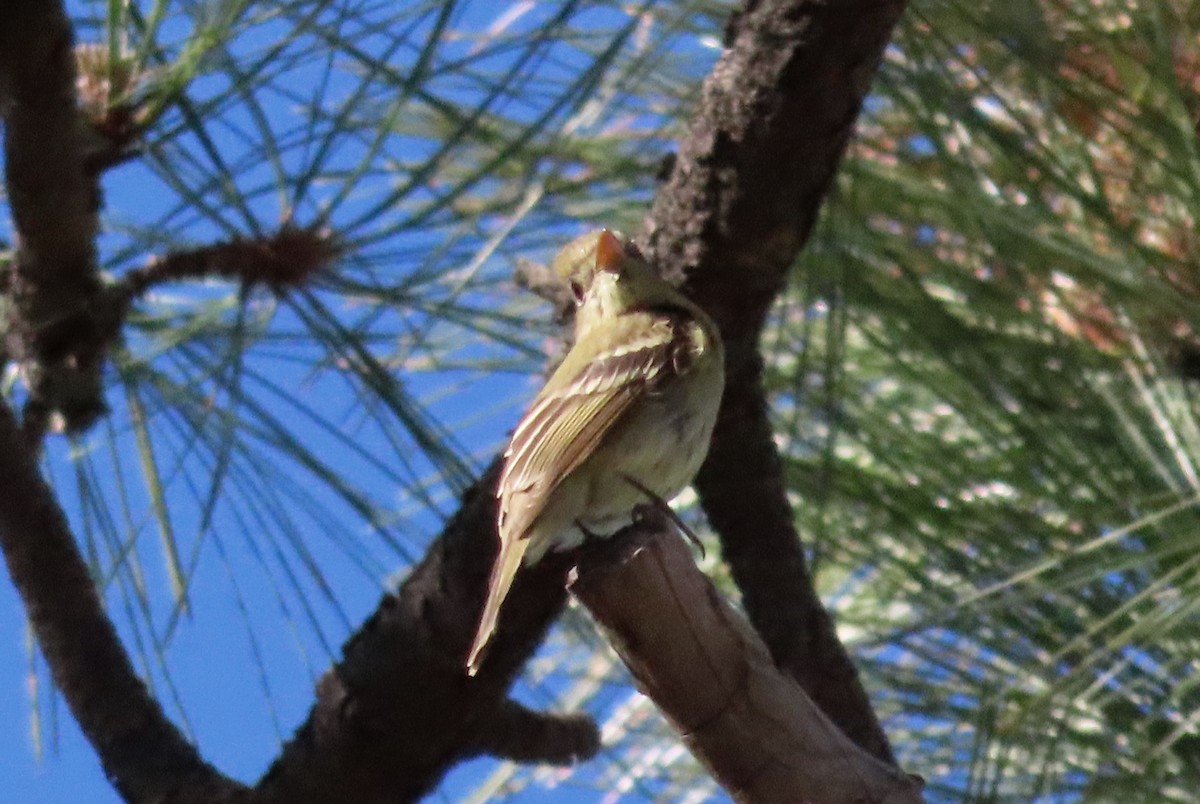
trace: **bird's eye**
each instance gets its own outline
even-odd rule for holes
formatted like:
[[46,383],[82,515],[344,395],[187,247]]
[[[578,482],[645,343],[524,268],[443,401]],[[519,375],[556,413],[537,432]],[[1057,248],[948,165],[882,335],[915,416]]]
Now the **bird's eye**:
[[575,280],[570,280],[570,288],[576,302],[578,303],[582,303],[584,298],[584,288],[582,284]]

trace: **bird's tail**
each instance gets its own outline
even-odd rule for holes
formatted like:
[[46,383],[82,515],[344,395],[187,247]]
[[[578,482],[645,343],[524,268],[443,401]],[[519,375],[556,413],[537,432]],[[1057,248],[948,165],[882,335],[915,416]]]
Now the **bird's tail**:
[[530,542],[530,538],[509,538],[501,540],[500,550],[490,576],[487,596],[482,612],[477,632],[467,660],[467,671],[469,676],[475,676],[482,662],[482,654],[494,633],[500,608],[511,586]]

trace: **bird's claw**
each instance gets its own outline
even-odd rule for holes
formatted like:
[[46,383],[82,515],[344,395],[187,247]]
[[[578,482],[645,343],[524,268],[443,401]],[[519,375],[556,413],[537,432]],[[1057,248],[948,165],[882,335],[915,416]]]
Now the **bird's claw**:
[[628,474],[621,473],[622,477],[631,485],[647,497],[648,502],[637,505],[633,510],[633,524],[644,524],[655,514],[664,518],[672,523],[680,533],[688,539],[699,551],[702,559],[706,557],[706,552],[703,544],[699,538],[669,505],[666,501],[635,478]]

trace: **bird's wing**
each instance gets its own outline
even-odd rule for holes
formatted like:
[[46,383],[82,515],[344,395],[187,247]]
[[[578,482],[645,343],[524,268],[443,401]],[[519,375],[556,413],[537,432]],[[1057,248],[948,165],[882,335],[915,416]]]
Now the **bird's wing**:
[[500,500],[499,529],[503,537],[524,538],[546,504],[547,500],[559,483],[594,453],[608,431],[637,398],[668,378],[678,367],[679,340],[672,320],[660,319],[626,340],[618,337],[597,352],[596,358],[580,367],[567,358],[519,424],[512,437],[498,490]]

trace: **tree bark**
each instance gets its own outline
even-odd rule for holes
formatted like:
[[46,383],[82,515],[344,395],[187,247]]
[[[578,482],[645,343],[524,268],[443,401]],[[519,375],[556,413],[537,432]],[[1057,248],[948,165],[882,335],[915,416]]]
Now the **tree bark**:
[[701,103],[666,184],[660,189],[646,224],[648,257],[671,274],[685,277],[693,297],[720,325],[726,344],[726,392],[710,452],[695,483],[701,503],[717,533],[750,618],[779,666],[788,670],[826,714],[858,744],[882,760],[893,762],[892,751],[832,622],[816,594],[786,496],[783,467],[774,442],[762,380],[763,362],[757,344],[769,309],[811,231],[891,32],[906,4],[905,0],[781,0],[748,4],[732,18],[727,33],[727,50],[705,83]]
[[29,392],[23,425],[32,444],[39,444],[52,415],[59,415],[66,429],[83,429],[104,411],[101,368],[118,321],[96,319],[91,306],[102,290],[94,255],[100,194],[96,177],[85,165],[84,127],[76,102],[73,33],[61,3],[50,0],[7,0],[0,8],[0,115],[4,122],[4,153],[6,186],[17,235],[15,257],[0,286],[7,303],[0,319],[4,332],[4,358],[20,361],[28,379]]

